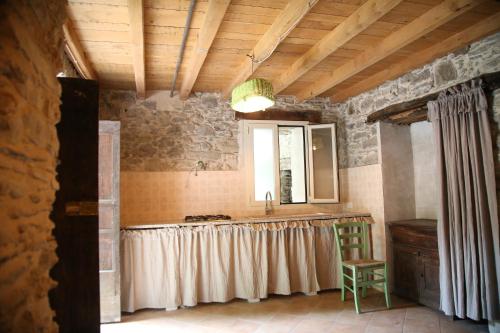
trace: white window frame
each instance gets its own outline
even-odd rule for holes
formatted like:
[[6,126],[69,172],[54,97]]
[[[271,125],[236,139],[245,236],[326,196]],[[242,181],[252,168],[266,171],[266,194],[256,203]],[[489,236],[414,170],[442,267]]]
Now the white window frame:
[[[330,128],[332,135],[332,148],[333,170],[332,169],[333,177],[334,197],[330,199],[316,199],[314,196],[314,176],[313,172],[308,172],[309,178],[309,187],[308,196],[309,194],[308,202],[313,203],[340,203],[339,192],[339,186],[338,163],[337,151],[336,134],[336,124],[334,123],[329,124],[311,125],[307,126],[308,138],[308,142],[312,142],[312,130],[316,129],[325,128]],[[314,170],[313,151],[312,147],[308,146],[308,157],[309,163],[311,170]]]
[[254,171],[253,130],[255,128],[269,128],[273,130],[273,144],[274,176],[274,190],[275,196],[273,196],[272,201],[273,205],[278,205],[280,202],[280,184],[277,180],[279,173],[279,163],[275,163],[278,157],[279,152],[277,132],[275,124],[263,123],[253,123],[253,122],[246,125],[245,130],[247,141],[246,151],[247,153],[246,160],[249,166],[246,177],[249,182],[247,187],[249,190],[249,201],[251,206],[260,206],[265,205],[265,201],[255,200],[255,176]]
[[[253,128],[273,128],[273,137],[275,169],[274,173],[275,181],[275,196],[272,201],[273,206],[278,206],[282,205],[287,206],[293,204],[281,204],[280,195],[279,162],[279,139],[278,126],[304,126],[304,150],[305,148],[304,157],[305,161],[307,202],[294,204],[292,205],[306,205],[312,203],[339,203],[338,173],[336,135],[336,123],[329,124],[313,125],[306,121],[291,121],[259,120],[243,120],[243,145],[245,153],[244,156],[244,163],[246,171],[247,196],[249,206],[254,207],[261,207],[265,206],[265,201],[255,200],[254,166],[253,161]],[[332,128],[333,169],[334,177],[334,198],[330,199],[314,199],[314,190],[313,175],[311,171],[313,167],[312,152],[310,144],[312,136],[311,130],[315,128]]]

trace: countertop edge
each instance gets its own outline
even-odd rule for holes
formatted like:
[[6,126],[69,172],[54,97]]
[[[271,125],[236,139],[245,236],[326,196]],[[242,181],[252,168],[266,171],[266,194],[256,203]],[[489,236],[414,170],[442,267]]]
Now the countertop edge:
[[269,217],[263,216],[262,219],[258,218],[237,218],[233,220],[221,220],[201,222],[196,222],[164,223],[126,226],[119,229],[123,230],[127,230],[131,231],[135,230],[154,229],[168,228],[187,227],[199,226],[218,225],[248,224],[267,223],[273,223],[289,221],[319,220],[326,220],[342,218],[357,217],[371,217],[371,213],[341,213],[339,214],[311,214]]

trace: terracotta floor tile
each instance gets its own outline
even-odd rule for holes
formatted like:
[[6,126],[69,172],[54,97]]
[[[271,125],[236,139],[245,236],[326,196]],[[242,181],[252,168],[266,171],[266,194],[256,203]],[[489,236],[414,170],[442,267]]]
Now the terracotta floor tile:
[[359,326],[363,326],[361,325],[367,326],[371,319],[372,315],[372,313],[365,313],[357,314],[355,310],[353,309],[345,309],[336,317],[335,321],[340,323],[357,325]]
[[236,317],[232,317],[215,314],[212,314],[203,320],[195,324],[205,327],[213,327],[218,329],[231,327],[236,323],[237,319]]
[[168,312],[163,310],[141,310],[131,314],[123,314],[121,323],[101,325],[101,333],[254,333],[340,333],[344,332],[355,333],[448,333],[487,332],[487,325],[478,324],[468,320],[460,320],[452,321],[439,312],[408,302],[393,295],[392,299],[395,308],[386,310],[383,294],[370,290],[368,296],[361,301],[362,314],[356,314],[352,298],[344,302],[340,302],[340,292],[334,291],[322,292],[315,296],[306,296],[300,293],[289,296],[274,296],[253,305],[243,300],[236,300],[222,304],[201,304],[197,306]]
[[439,333],[441,328],[437,327],[427,326],[410,324],[405,323],[403,327],[403,333]]
[[292,329],[291,333],[307,333],[316,332],[327,333],[332,332],[332,328],[334,323],[332,320],[328,321],[329,320],[308,319],[305,319],[298,323],[298,325],[293,329]]
[[307,319],[322,320],[332,321],[336,319],[339,314],[344,310],[344,308],[340,306],[333,306],[329,305],[321,304],[312,309],[308,314],[306,317]]
[[256,333],[289,333],[299,324],[302,319],[301,317],[289,315],[280,315],[274,317],[267,323],[260,326]]
[[330,332],[339,333],[364,333],[367,326],[363,325],[349,324],[344,323],[334,322],[332,326],[332,328]]
[[416,306],[414,307],[410,307],[406,309],[407,314],[406,317],[408,319],[412,319],[418,321],[422,321],[431,322],[434,324],[438,325],[439,321],[439,314],[438,312],[426,307],[422,306]]
[[254,322],[238,319],[232,326],[224,328],[217,330],[217,333],[253,333],[257,331],[261,325],[261,324]]
[[366,328],[364,332],[367,333],[402,333],[403,331],[403,325],[379,325],[369,324]]
[[406,314],[406,309],[390,309],[392,310],[387,310],[375,312],[372,312],[372,316],[369,325],[382,326],[402,327],[405,320]]

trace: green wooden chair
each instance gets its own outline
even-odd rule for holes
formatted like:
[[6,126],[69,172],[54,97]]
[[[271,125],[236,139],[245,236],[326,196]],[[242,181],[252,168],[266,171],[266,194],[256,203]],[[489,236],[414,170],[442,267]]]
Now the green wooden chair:
[[[366,296],[367,287],[371,287],[375,285],[383,285],[387,308],[391,308],[391,301],[388,289],[387,268],[387,262],[375,260],[369,258],[369,249],[368,226],[367,222],[350,222],[346,223],[337,223],[333,225],[337,246],[337,250],[340,255],[341,261],[340,267],[342,275],[341,282],[341,300],[345,302],[345,288],[353,293],[354,297],[356,313],[360,313],[358,289],[362,287],[362,297]],[[351,254],[358,250],[359,259],[350,259],[346,260],[347,255]],[[346,284],[348,279],[351,284]]]

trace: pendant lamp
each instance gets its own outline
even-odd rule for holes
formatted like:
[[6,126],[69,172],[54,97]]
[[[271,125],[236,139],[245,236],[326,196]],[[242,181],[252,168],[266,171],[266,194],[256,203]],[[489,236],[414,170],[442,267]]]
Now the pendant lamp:
[[231,108],[237,111],[246,113],[264,110],[274,105],[275,103],[272,84],[267,80],[259,78],[255,78],[244,82],[233,89],[232,91]]

